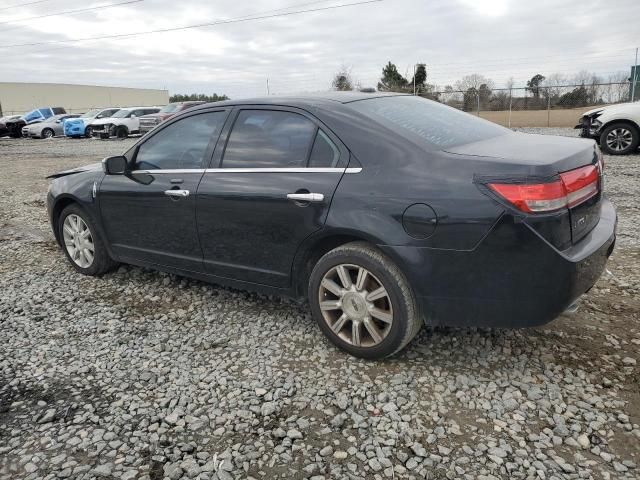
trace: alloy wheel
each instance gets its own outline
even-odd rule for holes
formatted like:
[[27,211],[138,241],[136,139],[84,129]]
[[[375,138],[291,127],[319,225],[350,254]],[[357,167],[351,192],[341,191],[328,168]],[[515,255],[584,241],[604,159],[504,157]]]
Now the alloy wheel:
[[324,276],[320,284],[319,293],[319,305],[324,320],[332,331],[345,342],[357,347],[370,347],[380,344],[389,334],[393,320],[393,309],[389,294],[380,280],[369,271],[361,266],[350,264],[340,264],[330,269]]
[[54,135],[53,131],[49,129],[45,129],[42,134],[44,138],[50,138],[54,136]]
[[632,143],[633,139],[633,135],[631,131],[626,128],[620,127],[612,130],[607,134],[606,139],[606,143],[609,148],[614,151],[622,151],[628,148]]
[[65,218],[63,225],[63,234],[65,247],[72,261],[81,268],[88,268],[93,264],[95,252],[95,247],[91,233],[87,225],[79,215],[71,214]]

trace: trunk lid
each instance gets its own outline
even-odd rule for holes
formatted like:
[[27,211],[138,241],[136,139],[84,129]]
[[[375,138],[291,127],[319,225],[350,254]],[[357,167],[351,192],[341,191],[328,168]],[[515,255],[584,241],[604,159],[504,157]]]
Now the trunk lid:
[[594,141],[588,139],[519,133],[515,132],[485,140],[448,148],[446,152],[473,157],[489,162],[490,168],[483,167],[480,182],[489,183],[495,179],[501,179],[506,182],[539,183],[549,182],[559,178],[560,174],[590,165],[598,165],[598,190],[595,195],[581,202],[553,213],[532,213],[524,220],[561,250],[568,247],[567,242],[559,240],[565,238],[572,244],[577,243],[595,227],[599,221],[602,192],[601,154]]

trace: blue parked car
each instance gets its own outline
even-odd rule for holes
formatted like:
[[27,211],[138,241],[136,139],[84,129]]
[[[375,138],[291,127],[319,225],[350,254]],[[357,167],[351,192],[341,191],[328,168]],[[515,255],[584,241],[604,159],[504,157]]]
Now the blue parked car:
[[94,109],[89,111],[77,118],[71,118],[64,120],[64,135],[70,137],[76,138],[85,137],[90,138],[92,134],[90,123],[94,120],[111,117],[116,112],[121,109],[112,107],[111,108],[101,109]]

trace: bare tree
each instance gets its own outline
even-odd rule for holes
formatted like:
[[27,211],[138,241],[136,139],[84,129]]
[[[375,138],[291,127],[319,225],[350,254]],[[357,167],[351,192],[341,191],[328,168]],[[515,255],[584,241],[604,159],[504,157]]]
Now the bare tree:
[[339,70],[334,76],[331,86],[332,89],[338,91],[350,91],[354,89],[354,83],[352,77],[351,71],[351,67],[345,66],[347,65],[342,65]]
[[606,95],[606,101],[610,103],[617,103],[629,101],[629,73],[625,71],[620,71],[609,75],[608,80],[609,85],[607,87],[605,97]]
[[493,90],[495,86],[493,80],[487,78],[480,74],[473,74],[465,76],[460,80],[458,80],[455,84],[456,89],[462,91],[466,91],[470,89],[479,90],[481,85],[485,85],[488,89]]

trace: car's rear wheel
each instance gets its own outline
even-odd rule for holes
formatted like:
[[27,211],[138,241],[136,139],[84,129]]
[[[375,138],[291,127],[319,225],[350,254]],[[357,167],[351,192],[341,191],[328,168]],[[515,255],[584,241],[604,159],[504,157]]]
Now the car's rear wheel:
[[640,133],[637,128],[630,124],[621,122],[617,122],[610,125],[603,129],[600,138],[600,145],[602,150],[606,153],[612,155],[623,155],[632,153],[637,149],[640,142]]
[[62,212],[58,221],[59,236],[65,253],[72,266],[80,273],[93,276],[102,274],[113,268],[116,264],[110,257],[102,240],[94,224],[84,210],[75,203],[66,207]]
[[48,128],[45,128],[41,133],[41,137],[44,138],[50,138],[54,137],[55,134],[53,130]]
[[309,299],[313,314],[324,334],[338,347],[355,356],[370,359],[384,358],[400,351],[414,338],[422,324],[413,293],[405,277],[395,263],[383,254],[364,242],[354,242],[339,247],[325,254],[314,267],[309,280]]

